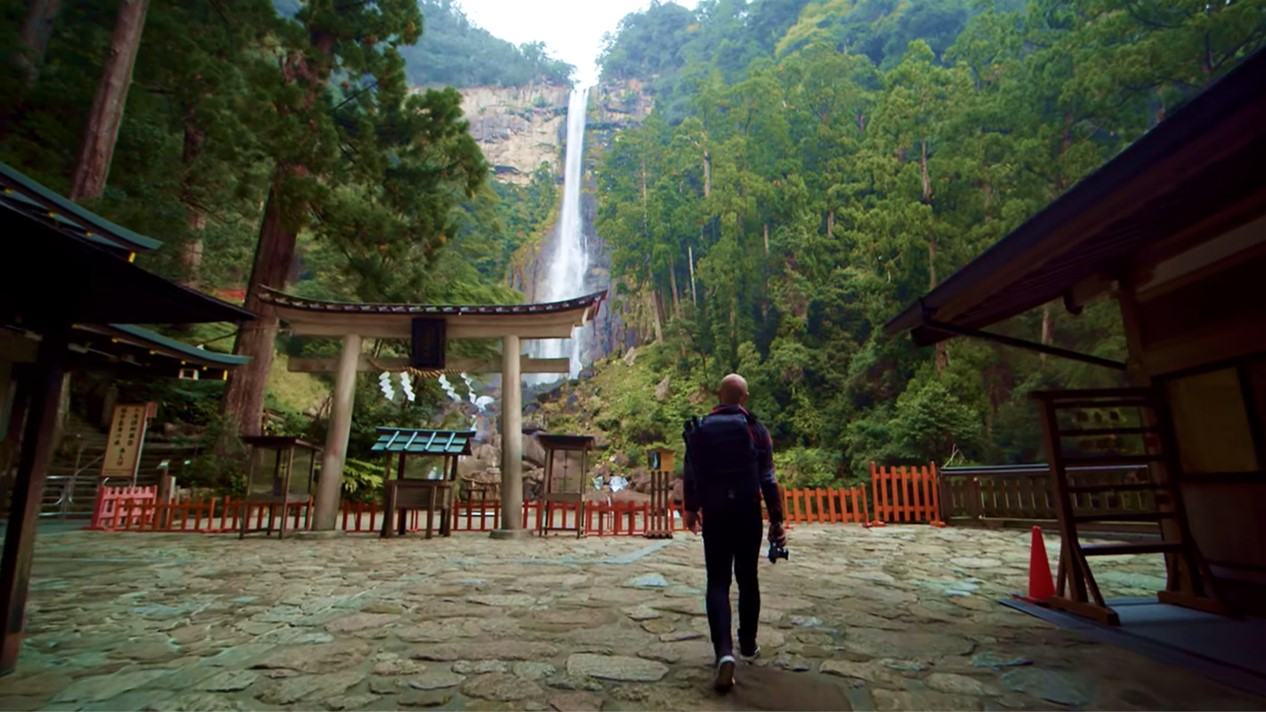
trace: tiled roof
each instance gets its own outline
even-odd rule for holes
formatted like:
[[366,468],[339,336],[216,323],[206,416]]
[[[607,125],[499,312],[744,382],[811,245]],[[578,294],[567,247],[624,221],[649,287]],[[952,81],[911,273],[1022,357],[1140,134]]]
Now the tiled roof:
[[372,448],[373,452],[401,453],[425,455],[469,455],[471,451],[471,442],[475,435],[475,431],[460,431],[389,427],[378,427],[379,438]]
[[116,224],[80,206],[67,198],[56,193],[6,164],[0,162],[0,203],[12,209],[31,215],[52,227],[103,246],[128,252],[147,251],[160,247],[163,243]]
[[249,362],[251,357],[207,350],[163,335],[142,327],[126,324],[108,324],[109,328],[143,342],[147,345],[171,351],[174,356],[187,358],[196,362],[225,367],[235,367]]
[[433,305],[398,303],[357,303],[314,300],[298,297],[264,287],[260,298],[275,305],[315,312],[380,314],[457,315],[483,315],[542,314],[564,312],[596,305],[606,297],[606,290],[563,301],[537,304],[505,305]]

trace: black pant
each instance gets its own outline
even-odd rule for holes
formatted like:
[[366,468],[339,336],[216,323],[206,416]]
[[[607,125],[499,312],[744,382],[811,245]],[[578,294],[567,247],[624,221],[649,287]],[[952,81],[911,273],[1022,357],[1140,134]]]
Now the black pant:
[[760,596],[757,570],[763,529],[763,523],[759,502],[749,505],[732,503],[727,507],[705,508],[703,515],[703,532],[707,578],[706,608],[712,642],[717,658],[733,654],[730,599],[731,571],[737,580],[739,595],[739,638],[742,649],[750,650],[755,647],[760,607]]

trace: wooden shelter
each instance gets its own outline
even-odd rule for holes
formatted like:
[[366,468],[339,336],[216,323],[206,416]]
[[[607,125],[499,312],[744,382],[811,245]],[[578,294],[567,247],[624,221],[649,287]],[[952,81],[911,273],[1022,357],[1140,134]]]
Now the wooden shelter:
[[[269,535],[276,529],[280,538],[284,538],[291,509],[301,508],[306,512],[315,488],[320,451],[319,447],[300,438],[291,436],[250,436],[241,438],[251,449],[249,470],[247,474],[246,494],[241,503],[239,538],[256,531],[262,531]],[[262,525],[251,528],[249,513],[253,510],[266,509],[267,515]]]
[[[387,471],[384,477],[384,519],[381,535],[389,538],[393,533],[393,515],[398,519],[394,531],[402,536],[407,531],[407,510],[426,510],[427,516],[425,537],[431,539],[435,513],[440,512],[440,534],[447,537],[450,533],[455,484],[459,456],[471,454],[471,444],[476,432],[392,427],[378,427],[379,438],[372,448],[373,453],[387,453]],[[408,460],[410,456],[441,457],[440,478],[429,478],[406,478]],[[395,480],[391,480],[391,460],[395,457],[397,463]]]
[[7,237],[4,256],[0,261],[0,389],[12,405],[9,432],[17,433],[18,451],[0,571],[0,609],[4,616],[0,654],[0,675],[13,671],[19,653],[37,519],[52,450],[57,410],[67,369],[106,362],[141,368],[154,364],[171,364],[172,359],[199,360],[198,366],[229,368],[237,361],[215,357],[130,324],[149,323],[239,322],[254,318],[251,313],[165,279],[133,264],[136,254],[158,248],[162,243],[118,226],[56,194],[9,167],[0,165],[0,229]]
[[[551,531],[575,531],[578,538],[585,534],[585,492],[588,488],[588,451],[593,447],[595,440],[592,436],[539,433],[536,437],[545,451],[544,477],[541,494],[542,511],[538,521],[538,531],[542,536]],[[557,504],[562,504],[562,526],[553,527],[553,511]],[[566,513],[570,508],[575,514],[575,527],[566,527]]]
[[[605,296],[605,291],[555,303],[516,305],[463,305],[371,304],[310,300],[268,290],[262,297],[294,334],[304,336],[340,336],[343,348],[336,362],[309,362],[298,364],[303,371],[335,371],[335,384],[314,522],[315,529],[332,530],[336,525],[344,460],[350,431],[356,373],[360,371],[409,367],[415,359],[374,359],[360,353],[363,337],[412,340],[415,354],[423,350],[429,358],[437,356],[443,366],[428,369],[501,373],[503,389],[501,408],[502,458],[501,502],[505,512],[516,512],[522,507],[522,374],[527,373],[568,373],[569,359],[534,359],[521,356],[521,340],[571,338],[574,329],[593,320]],[[502,340],[500,363],[445,359],[444,348],[448,339],[495,339]],[[524,534],[520,518],[506,515],[493,537],[505,538]]]
[[[1100,554],[1165,553],[1170,576],[1161,600],[1188,605],[1262,611],[1266,602],[1266,379],[1266,169],[1266,53],[1258,52],[888,323],[887,333],[909,332],[923,346],[960,335],[992,340],[1119,370],[1131,388],[1087,392],[1034,394],[1042,411],[1064,539],[1059,605],[1109,622],[1116,617],[1103,602],[1085,557]],[[1153,480],[1135,485],[1157,494],[1157,511],[1134,520],[1157,522],[1165,541],[1094,549],[1077,541],[1078,526],[1085,521],[1072,502],[1090,486],[1077,483],[1074,465],[1148,465]],[[1056,300],[1075,314],[1091,299],[1116,300],[1129,352],[1124,362],[1028,341],[986,327]],[[1085,445],[1105,440],[1134,441],[1130,447],[1100,453]],[[1119,416],[1102,424],[1093,423],[1087,412]]]

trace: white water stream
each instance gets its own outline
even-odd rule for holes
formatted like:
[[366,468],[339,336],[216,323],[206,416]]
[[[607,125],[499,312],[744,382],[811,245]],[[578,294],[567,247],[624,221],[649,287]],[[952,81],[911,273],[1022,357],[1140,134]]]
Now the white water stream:
[[[538,285],[536,296],[538,302],[553,302],[579,297],[585,293],[585,277],[589,267],[589,256],[581,208],[581,189],[583,181],[583,146],[589,88],[572,89],[569,99],[564,170],[564,189],[560,218],[543,283]],[[570,339],[535,340],[531,348],[532,355],[541,358],[570,357],[570,377],[575,378],[580,374],[582,353],[580,328],[575,329]],[[557,376],[542,376],[538,382],[557,381]]]

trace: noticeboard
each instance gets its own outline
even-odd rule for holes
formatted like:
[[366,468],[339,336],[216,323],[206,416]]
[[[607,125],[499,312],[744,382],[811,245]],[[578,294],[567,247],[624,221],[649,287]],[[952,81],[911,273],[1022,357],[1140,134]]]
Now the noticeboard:
[[124,477],[133,478],[136,474],[149,417],[153,414],[155,403],[116,405],[113,411],[107,446],[103,461],[101,473],[101,477]]

